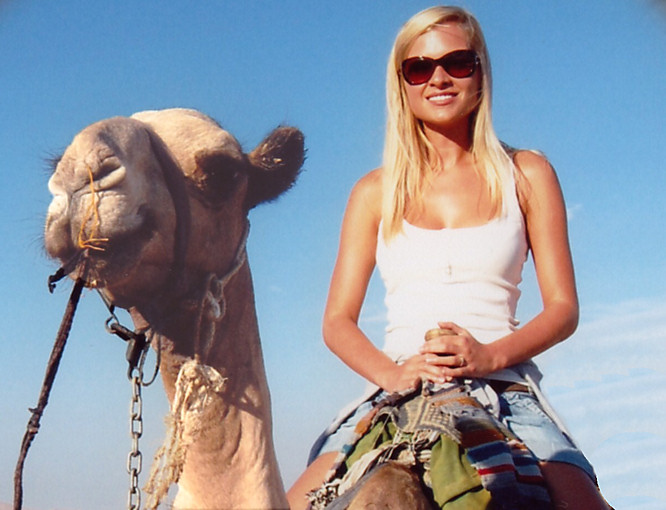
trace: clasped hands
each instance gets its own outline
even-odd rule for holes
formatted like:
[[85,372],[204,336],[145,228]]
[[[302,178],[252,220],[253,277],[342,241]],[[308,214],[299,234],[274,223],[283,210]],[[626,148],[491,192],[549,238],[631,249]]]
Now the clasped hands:
[[490,346],[479,342],[465,329],[452,322],[439,322],[438,328],[428,331],[425,336],[426,340],[419,350],[419,354],[412,356],[403,363],[394,367],[390,374],[386,374],[385,383],[381,385],[387,392],[395,392],[417,387],[425,380],[440,384],[451,381],[455,378],[466,377],[482,377],[494,371],[494,357]]

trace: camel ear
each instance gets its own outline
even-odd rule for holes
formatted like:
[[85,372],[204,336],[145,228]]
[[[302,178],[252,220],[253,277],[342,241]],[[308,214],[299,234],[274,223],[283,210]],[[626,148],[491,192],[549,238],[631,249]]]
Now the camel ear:
[[248,193],[246,199],[246,206],[248,210],[261,203],[272,201],[290,188],[296,180],[299,174],[305,158],[304,137],[300,130],[292,127],[278,127],[265,138],[249,155],[250,164],[249,173]]

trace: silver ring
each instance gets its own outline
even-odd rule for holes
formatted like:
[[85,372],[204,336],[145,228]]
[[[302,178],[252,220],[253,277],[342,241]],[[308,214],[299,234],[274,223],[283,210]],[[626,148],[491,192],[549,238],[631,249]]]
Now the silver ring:
[[466,361],[464,357],[465,356],[460,355],[459,358],[459,367],[462,367],[466,365]]

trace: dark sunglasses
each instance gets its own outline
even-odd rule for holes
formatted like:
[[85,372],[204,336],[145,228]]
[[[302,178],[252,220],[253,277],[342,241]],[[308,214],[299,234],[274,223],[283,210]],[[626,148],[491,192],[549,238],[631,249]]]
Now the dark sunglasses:
[[402,74],[406,82],[412,85],[419,85],[427,82],[432,76],[439,65],[453,78],[466,78],[472,76],[480,62],[479,58],[474,50],[456,50],[445,55],[437,59],[433,59],[428,57],[415,57],[409,58],[403,61],[401,66]]

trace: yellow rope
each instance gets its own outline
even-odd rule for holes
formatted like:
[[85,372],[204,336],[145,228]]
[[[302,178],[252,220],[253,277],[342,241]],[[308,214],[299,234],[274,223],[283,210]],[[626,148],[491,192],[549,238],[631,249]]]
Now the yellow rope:
[[[91,167],[87,165],[90,182],[90,190],[91,200],[85,217],[81,224],[77,239],[79,248],[101,251],[105,250],[104,244],[110,239],[97,237],[101,221],[98,208],[99,204],[99,198],[94,186],[94,178]],[[86,226],[92,219],[92,226],[90,230],[90,234],[87,239],[84,239]]]

